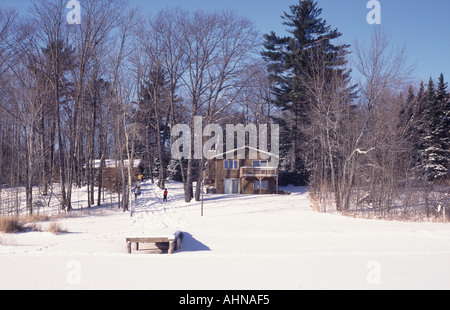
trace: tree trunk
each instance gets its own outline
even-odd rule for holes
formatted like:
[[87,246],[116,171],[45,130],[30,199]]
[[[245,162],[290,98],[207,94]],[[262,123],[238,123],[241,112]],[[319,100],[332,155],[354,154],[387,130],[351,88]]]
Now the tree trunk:
[[163,189],[165,185],[165,181],[163,155],[161,139],[161,129],[160,118],[158,108],[158,98],[156,92],[158,87],[154,87],[154,92],[153,96],[154,104],[154,110],[156,122],[156,137],[157,147],[159,162],[159,169],[158,188]]
[[[56,116],[57,130],[59,154],[59,173],[61,193],[62,198],[61,201],[62,201],[61,206],[62,210],[67,210],[68,205],[66,189],[65,161],[64,146],[62,135],[61,120],[59,102],[59,94],[58,87],[55,87],[55,96],[54,101],[55,99]],[[58,85],[56,80],[54,85]]]
[[26,175],[26,207],[29,212],[30,216],[31,215],[33,214],[33,208],[32,185],[32,174],[33,166],[31,158],[32,148],[32,139],[31,135],[33,134],[33,130],[31,129],[29,130],[28,131],[26,127],[24,131],[25,133],[26,147],[25,151],[26,155],[26,169],[25,167]]
[[46,150],[45,135],[44,136],[45,130],[44,116],[45,115],[41,114],[40,119],[40,128],[39,137],[40,149],[42,161],[42,195],[47,195],[48,193],[48,179],[47,175],[48,171],[48,158]]
[[294,113],[294,117],[292,121],[291,142],[291,153],[290,170],[291,172],[295,172],[296,168],[297,146],[298,134],[298,128],[297,124],[298,116],[297,110],[295,110]]

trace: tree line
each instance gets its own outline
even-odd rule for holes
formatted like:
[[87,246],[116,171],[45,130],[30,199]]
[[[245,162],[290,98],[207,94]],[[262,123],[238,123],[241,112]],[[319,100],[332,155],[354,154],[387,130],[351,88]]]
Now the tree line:
[[265,36],[263,57],[268,64],[268,70],[274,89],[274,103],[283,110],[280,120],[285,132],[283,143],[285,165],[292,172],[297,172],[298,179],[307,178],[322,211],[332,208],[345,213],[360,213],[391,218],[402,217],[412,217],[421,218],[444,213],[450,206],[449,178],[450,160],[450,101],[447,85],[442,74],[438,78],[437,87],[432,77],[425,88],[424,82],[416,84],[410,78],[412,68],[408,65],[405,48],[395,48],[381,28],[375,28],[370,42],[356,42],[353,46],[333,43],[342,35],[337,29],[332,29],[321,17],[322,10],[318,6],[317,1],[305,0],[291,7],[282,17],[289,34],[281,37],[272,32]]
[[33,213],[33,187],[39,187],[41,195],[52,195],[53,184],[58,184],[61,209],[69,212],[72,207],[72,192],[75,187],[88,186],[88,205],[101,204],[102,176],[102,170],[94,166],[95,160],[100,160],[100,167],[104,168],[107,159],[116,159],[119,163],[118,175],[112,181],[120,198],[119,204],[124,210],[128,208],[131,197],[132,167],[124,163],[142,158],[145,175],[163,188],[167,178],[179,178],[185,184],[186,202],[201,195],[199,186],[194,191],[192,182],[200,183],[204,164],[192,159],[173,160],[170,154],[171,128],[178,123],[193,125],[194,116],[203,116],[204,124],[218,123],[251,122],[255,116],[262,122],[270,108],[266,100],[269,87],[263,64],[259,56],[260,36],[251,21],[230,11],[208,13],[201,11],[190,12],[180,9],[164,10],[150,17],[144,17],[135,9],[129,8],[127,1],[89,0],[83,1],[81,25],[69,25],[66,20],[66,0],[33,0],[29,12],[22,16],[12,9],[0,8],[0,106],[0,183],[13,187],[24,186],[26,194],[26,207],[29,213]]
[[[204,159],[174,159],[171,155],[171,129],[176,124],[188,124],[194,133],[194,117],[202,116],[203,124],[280,124],[280,184],[309,185],[324,211],[332,207],[339,211],[370,210],[378,214],[390,213],[401,201],[403,206],[415,204],[404,200],[419,187],[425,196],[418,198],[428,217],[438,204],[448,204],[448,186],[442,186],[449,178],[449,95],[444,77],[416,85],[408,79],[410,72],[404,49],[396,49],[382,31],[375,31],[370,42],[353,44],[334,44],[342,35],[321,18],[322,11],[314,0],[301,0],[281,16],[289,34],[280,37],[273,32],[261,35],[250,20],[231,11],[210,12],[175,9],[163,10],[149,17],[130,7],[126,1],[90,0],[83,1],[81,25],[69,25],[66,20],[67,10],[65,0],[32,0],[29,13],[20,15],[12,9],[0,8],[0,183],[12,187],[25,187],[27,209],[30,214],[39,199],[33,196],[33,188],[39,187],[41,195],[52,197],[53,187],[57,183],[61,209],[68,211],[72,208],[73,187],[88,186],[88,206],[101,204],[101,190],[106,187],[119,193],[118,206],[126,211],[131,202],[132,166],[124,164],[138,158],[142,160],[145,175],[163,189],[168,178],[183,181],[186,202],[200,199]],[[105,159],[116,159],[119,164],[118,174],[102,185]],[[94,166],[94,160],[100,160],[100,170]],[[437,192],[442,193],[439,199],[430,199]]]

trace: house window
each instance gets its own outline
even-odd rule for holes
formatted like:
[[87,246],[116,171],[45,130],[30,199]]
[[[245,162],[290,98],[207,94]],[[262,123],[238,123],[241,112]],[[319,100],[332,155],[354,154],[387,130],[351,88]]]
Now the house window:
[[258,190],[261,189],[266,189],[264,190],[268,189],[268,183],[267,179],[266,181],[261,181],[258,180],[254,181],[254,187],[255,191],[257,188]]
[[268,161],[266,160],[254,160],[253,163],[253,167],[267,167],[268,165]]
[[224,160],[224,168],[225,170],[238,169],[239,167],[238,160]]

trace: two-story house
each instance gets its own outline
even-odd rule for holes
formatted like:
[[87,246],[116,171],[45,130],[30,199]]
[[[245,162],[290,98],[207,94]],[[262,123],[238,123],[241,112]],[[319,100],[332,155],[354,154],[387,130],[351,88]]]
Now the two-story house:
[[[274,154],[263,151],[247,146],[244,147],[245,155],[245,159],[238,159],[238,153],[242,148],[232,150],[225,153],[217,154],[207,161],[205,172],[205,184],[209,192],[214,192],[218,194],[276,194],[278,191],[278,167],[273,167],[270,158],[276,158],[278,163],[278,156]],[[233,153],[231,157],[229,153]]]

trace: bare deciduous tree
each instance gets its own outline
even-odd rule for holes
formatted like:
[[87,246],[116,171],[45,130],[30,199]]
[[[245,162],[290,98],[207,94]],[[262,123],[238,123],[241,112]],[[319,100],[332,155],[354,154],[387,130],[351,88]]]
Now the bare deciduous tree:
[[387,36],[382,30],[378,29],[373,34],[371,43],[363,49],[357,42],[355,50],[355,65],[362,79],[360,83],[361,94],[360,107],[364,118],[358,138],[358,146],[372,151],[365,155],[361,164],[365,165],[360,169],[361,176],[369,192],[365,197],[366,201],[370,201],[371,206],[382,208],[391,206],[397,180],[396,175],[396,159],[400,154],[404,145],[405,137],[398,129],[401,104],[399,100],[399,90],[405,89],[411,69],[407,62],[405,48],[399,49],[393,48]]
[[[181,78],[184,95],[189,99],[189,107],[191,132],[194,132],[194,117],[201,115],[205,116],[205,123],[209,124],[215,122],[222,112],[234,104],[238,95],[256,71],[254,58],[258,44],[258,34],[255,30],[253,25],[248,19],[239,17],[233,12],[225,12],[208,14],[197,10],[188,18],[181,20],[185,44],[187,67],[185,74]],[[193,158],[188,159],[186,176],[185,193],[185,201],[189,202],[191,200],[193,173]],[[196,195],[196,199],[199,200],[203,168],[203,155],[199,165],[200,169],[198,175]],[[190,151],[194,152],[193,138]]]

